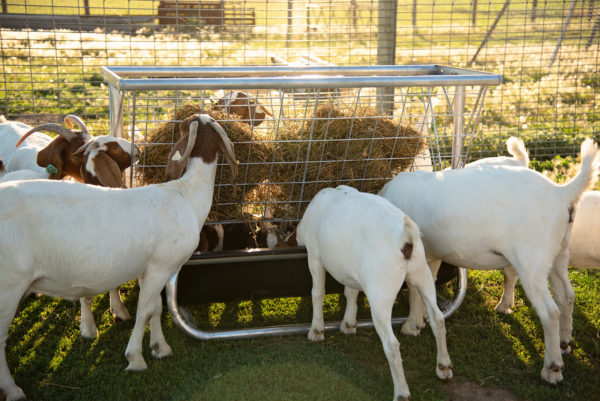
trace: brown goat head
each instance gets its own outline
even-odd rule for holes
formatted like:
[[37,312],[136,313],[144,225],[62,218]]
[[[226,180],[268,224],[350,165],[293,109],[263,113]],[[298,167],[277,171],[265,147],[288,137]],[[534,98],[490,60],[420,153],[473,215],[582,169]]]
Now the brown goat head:
[[[38,152],[37,159],[37,164],[42,167],[46,168],[50,179],[61,179],[66,176],[70,176],[79,181],[83,180],[80,174],[81,159],[74,155],[75,151],[87,142],[92,138],[88,131],[87,127],[79,117],[73,115],[69,115],[64,118],[65,123],[70,129],[58,124],[52,123],[43,124],[32,129],[25,134],[19,141],[16,146],[19,146],[27,137],[35,132],[44,131],[54,132],[58,135],[43,149]],[[73,123],[78,126],[78,130],[73,128]]]
[[117,188],[125,186],[122,173],[124,170],[137,160],[139,153],[139,149],[128,141],[122,139],[106,135],[93,138],[93,139],[79,148],[73,155],[81,157],[80,174],[84,182],[90,184]]
[[264,120],[266,115],[272,117],[272,113],[265,107],[256,100],[256,98],[243,92],[237,91],[231,91],[217,101],[216,105],[222,108],[225,112],[237,115],[244,122],[254,126],[260,125]]
[[187,165],[188,159],[192,157],[197,157],[202,159],[206,163],[210,163],[216,160],[218,150],[221,150],[232,171],[232,186],[234,184],[237,173],[237,163],[234,152],[234,147],[223,129],[213,118],[206,114],[194,114],[186,119],[180,124],[181,138],[174,146],[169,155],[165,176],[167,181],[177,179],[182,176]]

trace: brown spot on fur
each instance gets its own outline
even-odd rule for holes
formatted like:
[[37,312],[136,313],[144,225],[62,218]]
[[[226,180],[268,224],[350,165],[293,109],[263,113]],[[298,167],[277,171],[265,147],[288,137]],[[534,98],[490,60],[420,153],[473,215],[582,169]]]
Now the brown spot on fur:
[[568,210],[569,212],[569,217],[568,222],[571,223],[574,221],[574,213],[575,209],[574,205],[570,205]]
[[233,92],[227,94],[226,97],[221,98],[216,104],[225,110],[225,112],[237,115],[245,123],[255,126],[257,126],[261,124],[265,118],[265,111],[268,115],[273,116],[268,110],[252,97],[243,92]]
[[3,163],[3,161],[0,157],[0,173],[4,171],[5,169],[5,167]]
[[571,340],[567,342],[566,341],[562,341],[560,344],[561,349],[564,350],[568,349],[570,346],[572,350],[574,348],[574,344],[572,340]]
[[411,258],[413,250],[413,244],[410,242],[406,242],[408,243],[405,243],[401,250],[405,258],[405,259],[409,260]]
[[493,248],[490,252],[495,255],[503,257],[505,256],[500,252],[496,250],[493,250]]
[[[232,170],[232,185],[235,180],[237,172],[237,163],[234,157],[233,160],[228,153],[220,135],[209,124],[205,124],[200,120],[199,114],[195,114],[183,121],[180,125],[181,132],[184,134],[174,146],[169,155],[168,164],[166,169],[165,176],[167,181],[179,178],[183,175],[187,162],[186,160],[176,161],[171,160],[178,150],[181,155],[185,152],[188,142],[190,125],[194,120],[198,120],[198,133],[189,158],[195,157],[199,157],[206,163],[213,163],[217,157],[217,153],[220,149]],[[230,146],[234,152],[234,145],[230,142]]]
[[49,174],[49,178],[59,180],[67,176],[69,176],[79,181],[84,181],[80,171],[82,160],[81,156],[74,156],[75,151],[81,147],[84,143],[82,135],[79,135],[70,142],[63,137],[59,136],[55,137],[46,147],[38,152],[37,159],[37,164],[42,167],[46,168],[50,164],[54,165],[58,172]]

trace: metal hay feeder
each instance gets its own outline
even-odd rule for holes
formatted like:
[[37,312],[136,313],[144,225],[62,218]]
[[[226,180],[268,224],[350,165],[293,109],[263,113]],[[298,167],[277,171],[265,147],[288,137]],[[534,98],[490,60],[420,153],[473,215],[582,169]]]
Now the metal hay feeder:
[[[102,67],[102,73],[109,85],[111,133],[116,136],[126,136],[124,115],[128,116],[128,132],[146,132],[144,138],[132,136],[139,146],[154,146],[146,134],[161,124],[169,121],[175,110],[190,102],[211,108],[220,91],[238,90],[253,96],[274,114],[259,125],[252,124],[248,138],[234,142],[239,163],[238,184],[241,190],[241,199],[231,199],[225,170],[221,167],[217,172],[213,209],[229,207],[230,214],[212,218],[207,224],[265,223],[292,224],[300,219],[304,208],[317,190],[325,186],[348,185],[374,193],[401,168],[437,170],[447,167],[460,168],[468,153],[468,143],[479,122],[487,88],[501,83],[501,75],[436,65],[413,65],[409,66],[314,66],[300,67],[278,66],[234,67]],[[189,335],[199,339],[226,339],[307,333],[311,324],[303,324],[221,331],[201,331],[180,308],[177,300],[183,298],[196,302],[310,295],[311,281],[304,248],[297,247],[270,249],[241,249],[194,254],[166,286],[167,305],[176,324]],[[407,139],[399,132],[385,137],[377,131],[384,120],[400,126],[408,124],[428,140],[426,150],[399,157],[395,152]],[[460,305],[466,293],[466,270],[443,264],[437,283],[457,279],[453,300],[437,297],[444,316],[449,317]],[[348,134],[337,138],[329,130],[331,120],[348,119]],[[143,175],[135,175],[142,169],[156,167],[140,161],[129,178],[131,186],[144,185]],[[317,116],[317,110],[323,105],[348,111],[343,117]],[[375,124],[365,132],[354,123],[366,118],[355,113],[365,109],[376,110],[367,117]],[[259,162],[252,159],[252,148],[269,145],[273,150]],[[343,293],[341,286],[329,277],[327,293]],[[281,159],[278,152],[291,144],[295,146],[287,158]],[[388,154],[378,154],[375,150],[384,141],[392,151]],[[317,119],[325,119],[324,132],[314,132]],[[291,125],[299,126],[296,137],[287,135],[285,129]],[[345,150],[340,157],[330,157],[331,146]],[[358,155],[351,150],[356,143],[365,143],[364,148]],[[339,329],[339,323],[326,323],[326,330]],[[359,321],[358,327],[373,327],[372,321]],[[393,318],[393,324],[401,324],[405,318]],[[256,179],[252,174],[257,168],[262,179]],[[279,169],[285,169],[287,176],[276,175]],[[178,139],[174,131],[170,146]]]

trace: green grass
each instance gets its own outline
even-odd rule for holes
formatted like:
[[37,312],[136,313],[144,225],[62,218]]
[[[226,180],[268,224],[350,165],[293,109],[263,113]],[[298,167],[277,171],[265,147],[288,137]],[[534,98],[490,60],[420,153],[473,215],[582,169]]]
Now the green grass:
[[[362,329],[354,336],[328,332],[324,343],[312,344],[303,336],[293,336],[244,340],[201,342],[188,337],[173,325],[167,312],[163,312],[163,325],[166,338],[175,353],[172,357],[157,361],[149,355],[147,334],[144,343],[144,354],[149,368],[141,373],[125,372],[126,362],[123,354],[133,326],[132,322],[114,322],[108,311],[108,295],[97,298],[94,309],[100,332],[98,339],[91,341],[80,338],[78,327],[78,304],[46,297],[25,300],[21,305],[21,313],[11,327],[7,349],[8,362],[15,379],[31,400],[297,400],[388,400],[392,392],[391,376],[379,339],[373,329]],[[571,400],[594,399],[600,386],[600,272],[570,272],[576,293],[574,328],[575,353],[565,357],[564,382],[559,386],[551,386],[540,380],[543,350],[543,336],[540,322],[518,286],[513,314],[507,316],[494,313],[493,309],[501,294],[502,277],[500,272],[474,272],[469,273],[467,298],[455,315],[447,321],[447,340],[454,367],[454,385],[469,383],[489,389],[502,388],[508,390],[519,400]],[[295,299],[204,305],[194,307],[197,316],[218,316],[212,323],[198,321],[208,329],[222,329],[270,324],[310,321],[311,308],[309,299]],[[418,337],[403,336],[395,329],[400,341],[405,373],[414,400],[435,400],[452,399],[454,387],[439,381],[435,375],[435,341],[428,328]],[[343,307],[336,296],[330,296],[325,319],[336,320],[341,318]],[[137,299],[137,289],[131,282],[124,290],[126,307],[133,313]],[[404,313],[407,301],[402,294],[397,315]],[[363,304],[359,315],[368,318],[368,308]]]

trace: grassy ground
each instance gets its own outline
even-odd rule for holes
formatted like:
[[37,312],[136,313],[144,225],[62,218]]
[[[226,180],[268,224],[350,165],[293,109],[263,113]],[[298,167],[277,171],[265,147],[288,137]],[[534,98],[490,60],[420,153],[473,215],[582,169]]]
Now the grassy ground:
[[[133,322],[114,322],[108,311],[108,295],[97,298],[94,309],[100,332],[98,339],[93,341],[80,339],[78,327],[78,304],[44,297],[24,300],[21,312],[11,328],[7,350],[8,362],[17,383],[24,389],[30,400],[125,400],[144,399],[179,400],[388,400],[392,392],[391,376],[380,342],[374,330],[362,329],[354,336],[327,332],[324,344],[310,344],[304,336],[228,341],[202,342],[189,338],[174,326],[167,313],[162,313],[165,335],[174,352],[173,356],[163,360],[154,360],[150,355],[146,335],[144,354],[149,366],[147,372],[125,373],[126,361],[123,355]],[[435,375],[435,341],[429,329],[416,338],[402,336],[397,328],[408,383],[414,400],[475,399],[493,399],[498,393],[515,400],[572,400],[595,399],[600,383],[600,272],[571,272],[570,276],[576,292],[574,319],[575,353],[565,357],[564,383],[555,387],[542,382],[539,375],[542,366],[543,336],[540,322],[518,286],[514,313],[508,316],[495,314],[493,309],[501,294],[501,274],[497,272],[470,272],[466,300],[455,315],[447,321],[449,351],[454,365],[455,378],[452,384],[441,383]],[[215,329],[293,322],[310,322],[310,299],[302,298],[196,306],[196,315],[207,318],[198,325]],[[326,320],[340,320],[343,306],[334,294],[326,305]],[[125,289],[126,305],[133,313],[137,299],[136,287],[131,283]],[[483,389],[488,398],[477,397],[470,389]],[[398,315],[404,313],[406,301],[401,296]],[[363,304],[360,314],[368,318],[368,308]]]

